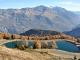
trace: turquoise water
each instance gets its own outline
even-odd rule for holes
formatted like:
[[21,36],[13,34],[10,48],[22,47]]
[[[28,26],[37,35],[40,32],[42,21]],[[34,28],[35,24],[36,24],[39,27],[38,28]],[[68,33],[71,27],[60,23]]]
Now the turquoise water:
[[[58,47],[59,50],[62,50],[72,52],[80,52],[79,48],[74,44],[66,41],[56,41],[56,43]],[[15,41],[11,42],[5,43],[5,46],[9,48],[15,48]],[[34,46],[34,42],[33,41],[29,41],[29,45],[27,46]],[[20,45],[22,41],[19,41],[19,43]],[[49,44],[51,43],[49,42],[48,42]]]
[[[15,42],[17,41],[15,41],[11,42],[5,43],[5,46],[9,48],[15,48]],[[32,41],[27,42],[29,43],[28,47],[33,46],[34,46],[34,42]],[[23,41],[18,41],[19,44],[23,43],[21,42]]]
[[56,43],[58,47],[59,50],[63,50],[71,52],[80,52],[79,48],[74,44],[70,42],[64,41],[57,41]]

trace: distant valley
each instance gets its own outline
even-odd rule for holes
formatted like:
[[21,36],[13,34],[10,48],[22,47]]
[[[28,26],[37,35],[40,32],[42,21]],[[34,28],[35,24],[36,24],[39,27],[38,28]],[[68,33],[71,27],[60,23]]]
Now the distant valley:
[[80,27],[78,27],[71,30],[72,31],[63,32],[64,34],[72,36],[76,38],[80,38]]
[[77,15],[80,15],[80,11],[71,11]]
[[71,29],[80,23],[80,16],[77,15],[70,11],[67,11],[66,9],[59,7],[52,7],[52,8],[41,5],[42,6],[38,6],[33,8],[29,8],[15,9],[0,9],[0,31],[3,32],[13,34],[17,34],[22,33],[30,29],[35,28],[49,30],[53,30],[63,32],[64,31],[68,31],[73,30]]

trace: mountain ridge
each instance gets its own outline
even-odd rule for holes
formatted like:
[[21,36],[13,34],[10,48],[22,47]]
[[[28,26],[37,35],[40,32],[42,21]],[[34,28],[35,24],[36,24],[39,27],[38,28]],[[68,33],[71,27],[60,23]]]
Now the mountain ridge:
[[[75,14],[60,7],[56,7],[55,9],[51,8],[44,6],[40,5],[42,6],[38,6],[33,8],[29,8],[15,9],[0,9],[0,27],[1,27],[0,31],[3,32],[14,34],[18,34],[33,28],[37,28],[41,29],[50,30],[62,31],[66,31],[70,30],[76,25],[80,23],[79,18],[80,20],[79,16],[78,16]],[[59,8],[59,11],[55,10],[58,8]]]
[[76,38],[80,38],[80,32],[79,34],[80,30],[80,27],[78,27],[71,30],[72,31],[62,32],[65,34],[72,36]]
[[38,29],[32,28],[34,29],[31,29],[25,32],[20,34],[20,35],[29,36],[47,36],[58,35],[62,35],[63,33],[56,31],[50,30],[46,30]]

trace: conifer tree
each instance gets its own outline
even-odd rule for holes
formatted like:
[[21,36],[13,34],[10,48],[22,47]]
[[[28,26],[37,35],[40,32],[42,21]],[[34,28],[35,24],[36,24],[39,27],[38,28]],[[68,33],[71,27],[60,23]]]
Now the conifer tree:
[[41,49],[41,42],[39,40],[35,40],[34,43],[34,47],[32,48],[37,49]]

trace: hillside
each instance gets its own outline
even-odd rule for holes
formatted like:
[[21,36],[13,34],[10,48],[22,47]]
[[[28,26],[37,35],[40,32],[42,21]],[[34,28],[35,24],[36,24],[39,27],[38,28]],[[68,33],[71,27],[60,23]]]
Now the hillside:
[[2,32],[14,34],[18,34],[33,28],[37,28],[41,29],[50,30],[65,31],[71,30],[73,27],[80,23],[80,17],[72,12],[66,10],[66,9],[59,7],[54,7],[52,8],[44,6],[40,5],[42,6],[32,7],[34,8],[29,8],[15,9],[0,9],[0,31]]
[[80,27],[80,24],[79,24],[77,25],[72,29],[74,29]]
[[25,32],[20,34],[20,35],[29,36],[35,35],[40,36],[44,36],[57,35],[61,35],[63,33],[56,31],[48,30],[36,29],[31,29]]
[[74,13],[78,15],[80,15],[80,11],[71,11]]
[[1,50],[0,51],[0,60],[52,60],[52,58],[48,55],[44,56],[41,54],[33,50],[34,51],[30,50],[25,52],[26,51],[22,51],[15,49],[10,49],[5,47],[1,47],[0,45]]
[[[15,49],[11,49],[4,47],[0,46],[1,50],[0,48],[0,60],[56,60],[54,59],[59,60],[63,60],[61,59],[68,60],[75,60],[73,58],[75,54],[77,57],[80,57],[80,54],[76,53],[78,54],[74,53],[72,53],[58,50],[53,49],[55,50],[49,50],[53,55],[49,54],[47,54],[43,52],[43,53],[44,54],[40,53],[41,52],[42,50],[39,50],[40,51],[40,52],[38,52],[38,50],[35,50],[37,51],[34,50],[29,50],[23,51]],[[45,49],[47,50],[45,50],[43,51],[47,51],[49,49]],[[62,54],[61,55],[61,53],[62,53]],[[68,56],[69,56],[69,57],[68,58]]]
[[80,27],[78,27],[70,31],[66,32],[63,32],[66,34],[72,36],[76,38],[80,38],[80,32],[79,34],[80,30]]

